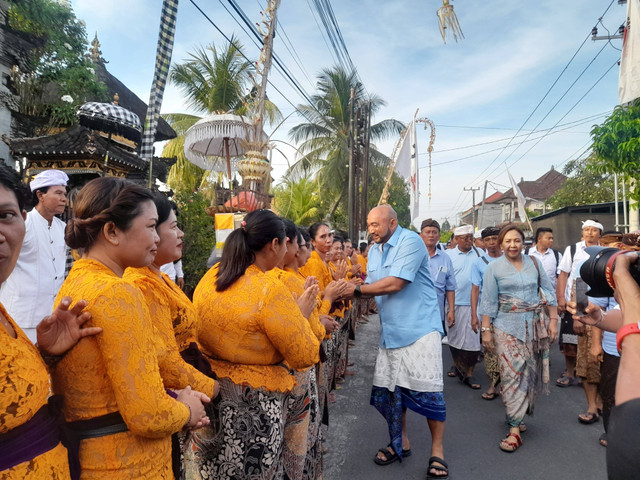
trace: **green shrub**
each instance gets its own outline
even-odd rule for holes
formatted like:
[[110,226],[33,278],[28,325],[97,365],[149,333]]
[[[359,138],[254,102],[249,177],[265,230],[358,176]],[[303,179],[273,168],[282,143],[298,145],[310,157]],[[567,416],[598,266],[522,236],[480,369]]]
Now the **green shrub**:
[[185,284],[185,292],[191,297],[194,289],[207,270],[206,263],[215,244],[215,230],[213,218],[207,214],[205,210],[209,203],[202,193],[196,191],[192,192],[185,192],[177,194],[175,200],[179,208],[178,224],[180,228],[184,232],[182,260]]

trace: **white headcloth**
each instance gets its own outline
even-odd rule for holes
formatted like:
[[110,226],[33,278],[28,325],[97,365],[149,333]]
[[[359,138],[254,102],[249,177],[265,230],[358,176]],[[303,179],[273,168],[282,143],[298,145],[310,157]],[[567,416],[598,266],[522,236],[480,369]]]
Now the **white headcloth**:
[[66,173],[59,170],[51,169],[40,173],[34,177],[30,184],[30,188],[32,192],[38,189],[46,187],[55,186],[67,186],[69,179]]

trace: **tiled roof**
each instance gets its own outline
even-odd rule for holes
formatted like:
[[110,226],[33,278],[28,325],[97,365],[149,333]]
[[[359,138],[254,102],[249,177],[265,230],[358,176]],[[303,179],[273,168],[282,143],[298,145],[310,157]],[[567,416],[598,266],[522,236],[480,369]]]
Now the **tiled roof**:
[[[553,168],[534,181],[522,181],[517,184],[525,197],[536,200],[546,200],[555,194],[565,182],[567,177]],[[509,189],[500,197],[493,202],[503,203],[505,201],[509,201],[516,198],[513,192],[513,189]]]
[[[94,152],[90,152],[87,148],[91,134],[90,129],[77,125],[57,134],[43,137],[11,139],[10,146],[13,156],[18,157],[47,156],[51,157],[63,155],[72,156],[87,156],[100,158],[105,156],[108,140],[97,134],[93,136],[96,148]],[[118,146],[114,141],[109,146],[109,159],[132,169],[144,171],[147,167],[147,162],[139,158],[137,154],[128,151]]]

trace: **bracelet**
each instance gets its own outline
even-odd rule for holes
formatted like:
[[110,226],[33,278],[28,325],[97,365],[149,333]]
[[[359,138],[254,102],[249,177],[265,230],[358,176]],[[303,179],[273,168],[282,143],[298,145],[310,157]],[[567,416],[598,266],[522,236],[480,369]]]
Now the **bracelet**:
[[617,349],[619,353],[621,353],[622,347],[622,343],[625,337],[630,334],[636,334],[640,333],[640,322],[636,323],[630,324],[625,325],[618,330],[616,336]]
[[491,327],[481,327],[480,332],[481,330],[481,333],[487,332],[491,332]]
[[602,309],[600,309],[600,319],[593,324],[592,326],[596,327],[603,321],[606,314],[606,312],[603,313]]
[[48,367],[53,368],[64,357],[64,353],[63,355],[55,355],[49,354],[41,350],[40,349],[37,343],[35,345],[39,352],[43,360]]

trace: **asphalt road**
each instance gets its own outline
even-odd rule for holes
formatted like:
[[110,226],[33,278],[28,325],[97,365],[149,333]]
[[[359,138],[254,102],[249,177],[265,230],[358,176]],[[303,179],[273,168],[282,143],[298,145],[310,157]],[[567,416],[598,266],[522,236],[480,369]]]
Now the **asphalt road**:
[[[445,458],[450,468],[450,479],[460,480],[473,479],[579,480],[606,479],[605,448],[599,445],[598,438],[604,430],[601,421],[592,425],[583,425],[578,422],[577,415],[587,408],[582,387],[559,388],[552,384],[550,395],[537,397],[535,415],[525,419],[528,429],[523,435],[523,446],[514,453],[503,453],[497,445],[507,432],[501,398],[489,402],[479,397],[487,383],[483,365],[478,363],[474,377],[483,385],[482,390],[472,390],[454,378],[445,377],[445,399],[447,403],[447,417],[444,442]],[[336,391],[337,402],[331,405],[329,433],[326,445],[329,451],[324,458],[324,480],[425,479],[430,453],[430,435],[425,418],[409,410],[408,429],[413,455],[402,462],[380,467],[372,461],[378,449],[387,445],[389,441],[386,424],[382,416],[369,403],[373,370],[379,337],[379,318],[371,315],[369,324],[359,325],[356,335],[356,346],[350,348],[350,360],[355,361],[356,375],[347,378],[341,389]],[[551,353],[551,378],[553,383],[564,369],[564,361],[555,343]],[[452,363],[448,347],[444,347],[444,366],[447,370]]]

